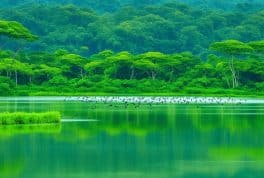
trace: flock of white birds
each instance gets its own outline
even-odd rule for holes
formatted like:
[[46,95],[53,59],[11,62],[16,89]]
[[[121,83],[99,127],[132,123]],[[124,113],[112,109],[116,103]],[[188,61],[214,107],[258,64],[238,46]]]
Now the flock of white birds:
[[240,104],[247,103],[250,101],[248,100],[239,98],[227,97],[175,97],[177,96],[169,97],[161,97],[141,96],[88,96],[81,96],[79,97],[67,97],[63,99],[66,101],[78,101],[92,103],[109,103],[130,104],[180,104]]

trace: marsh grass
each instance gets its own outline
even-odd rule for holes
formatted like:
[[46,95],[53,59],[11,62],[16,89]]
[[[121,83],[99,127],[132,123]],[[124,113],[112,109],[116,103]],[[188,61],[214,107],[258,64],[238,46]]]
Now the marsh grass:
[[47,124],[56,123],[60,123],[61,119],[61,116],[59,112],[54,112],[36,113],[31,113],[19,112],[11,113],[5,112],[7,113],[0,113],[0,125],[15,125],[34,124]]

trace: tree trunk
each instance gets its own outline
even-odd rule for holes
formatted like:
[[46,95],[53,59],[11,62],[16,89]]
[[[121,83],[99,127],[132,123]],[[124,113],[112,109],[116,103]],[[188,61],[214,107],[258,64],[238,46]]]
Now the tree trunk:
[[230,82],[227,76],[225,74],[224,77],[226,80],[228,86],[230,89],[231,85]]
[[238,87],[238,79],[237,74],[234,67],[234,58],[232,55],[232,67],[234,78],[235,88]]
[[133,67],[131,69],[130,80],[134,79],[134,77],[135,71]]
[[170,77],[169,81],[171,82],[173,78],[174,72],[173,68],[172,70],[171,68]]
[[237,71],[236,74],[236,82],[237,80],[236,87],[240,86],[239,85],[239,71]]
[[16,70],[15,72],[15,77],[16,87],[18,84],[18,75]]
[[232,87],[234,88],[238,87],[238,80],[236,72],[234,66],[234,58],[232,54],[231,61],[229,61],[229,67],[232,74]]
[[156,75],[154,71],[152,71],[151,74],[152,80],[155,80]]
[[231,72],[232,78],[232,88],[236,87],[235,86],[234,80],[234,76],[232,66],[231,61],[229,61],[229,67]]
[[80,69],[81,67],[80,72],[82,80],[84,77],[83,78],[84,74],[83,76],[83,70],[81,66]]

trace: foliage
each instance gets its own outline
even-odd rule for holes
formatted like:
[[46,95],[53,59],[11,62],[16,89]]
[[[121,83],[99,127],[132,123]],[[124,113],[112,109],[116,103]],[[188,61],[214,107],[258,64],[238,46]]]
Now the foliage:
[[215,51],[223,53],[229,55],[237,55],[246,54],[253,51],[253,48],[246,44],[237,40],[225,40],[227,41],[213,43],[210,47],[210,49]]
[[[105,0],[104,3],[105,7],[99,7],[100,1],[87,2],[71,1],[73,5],[66,4],[56,1],[56,6],[47,0],[47,4],[35,3],[16,6],[19,1],[1,2],[11,6],[1,9],[0,16],[7,20],[0,20],[0,30],[2,45],[0,52],[0,95],[30,95],[34,93],[54,93],[58,94],[75,93],[122,93],[126,94],[147,93],[185,93],[189,94],[196,93],[236,93],[249,93],[253,92],[262,93],[264,77],[263,47],[264,25],[264,12],[260,9],[249,6],[247,11],[242,3],[235,11],[222,10],[201,6],[192,6],[175,2],[155,1],[131,1]],[[13,39],[25,39],[33,42],[24,44],[19,40]],[[235,6],[236,1],[229,6]],[[190,0],[189,3],[195,3]]]
[[11,125],[30,124],[44,124],[55,123],[59,123],[61,118],[60,113],[56,112],[35,113],[30,113],[16,112],[14,113],[0,113],[0,125]]
[[13,38],[23,39],[31,41],[36,40],[37,37],[31,34],[31,32],[29,30],[19,23],[15,21],[5,21],[1,20],[0,23],[0,35],[6,35]]
[[[92,1],[88,0],[84,2],[68,0],[76,5],[69,5],[64,1],[55,6],[53,1],[44,5],[36,3],[32,3],[17,7],[9,8],[2,8],[0,12],[0,17],[8,20],[21,22],[35,34],[39,36],[39,40],[27,45],[27,51],[55,51],[59,49],[67,49],[69,53],[87,56],[109,49],[115,52],[123,51],[127,51],[135,54],[144,53],[148,51],[156,51],[164,53],[172,53],[186,51],[191,51],[193,54],[206,55],[208,47],[211,43],[231,39],[247,42],[262,40],[264,33],[264,18],[262,9],[255,9],[248,5],[248,9],[239,9],[232,11],[221,11],[211,8],[205,7],[205,5],[211,4],[215,6],[222,4],[224,9],[229,4],[235,5],[238,1],[234,2],[224,1],[225,3],[217,1],[212,2],[212,0],[203,2],[201,6],[191,6],[174,2],[172,3],[163,3],[159,4],[159,0],[155,1],[128,1],[127,3],[120,1],[116,4],[130,4],[130,6],[122,6],[117,5],[118,9],[111,6],[118,0]],[[8,49],[18,49],[20,46],[20,42],[14,41],[8,41],[4,47]],[[110,13],[101,13],[101,8],[105,9],[116,9],[108,11]]]

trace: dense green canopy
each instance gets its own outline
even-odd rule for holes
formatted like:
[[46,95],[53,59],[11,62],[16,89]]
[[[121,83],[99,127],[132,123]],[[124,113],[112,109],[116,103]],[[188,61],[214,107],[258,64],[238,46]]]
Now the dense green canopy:
[[247,44],[244,43],[236,40],[225,40],[227,41],[213,43],[210,47],[210,49],[215,51],[230,55],[233,55],[246,54],[253,51],[253,48]]
[[[264,35],[264,22],[263,9],[254,8],[253,6],[248,5],[246,10],[240,6],[235,9],[235,2],[230,2],[234,7],[233,11],[223,10],[201,6],[192,6],[175,2],[167,3],[160,3],[147,0],[140,5],[141,0],[134,3],[130,0],[130,6],[122,6],[106,13],[102,13],[100,9],[111,9],[111,2],[119,0],[93,1],[89,0],[79,3],[81,1],[71,1],[74,5],[68,5],[66,0],[62,3],[53,4],[59,0],[54,0],[44,5],[36,2],[29,4],[26,3],[22,6],[13,6],[13,8],[1,8],[0,14],[0,18],[15,21],[21,22],[35,34],[39,36],[39,40],[26,46],[28,51],[48,51],[53,52],[60,48],[68,50],[71,53],[87,56],[109,49],[115,52],[126,51],[136,54],[154,51],[165,53],[171,53],[187,51],[200,55],[205,58],[208,53],[208,46],[214,42],[232,39],[246,42],[262,40]],[[17,42],[10,41],[4,46],[8,49],[17,49]],[[202,3],[209,5],[211,1]],[[218,1],[214,4],[224,4]],[[230,3],[226,0],[225,5]]]
[[[37,3],[27,4],[18,7],[19,1],[0,2],[10,8],[1,8],[0,17],[6,20],[0,20],[0,36],[1,40],[0,61],[0,95],[19,95],[60,93],[95,93],[99,92],[116,93],[160,93],[183,94],[198,94],[202,93],[226,95],[235,94],[249,94],[256,93],[262,95],[264,90],[264,63],[263,59],[264,49],[264,11],[258,8],[241,4],[231,3],[229,10],[216,10],[211,3],[208,7],[202,6],[191,6],[175,2],[166,3],[162,1],[145,1],[141,5],[134,1],[122,2],[118,0],[96,1],[83,1],[82,3],[72,0],[73,5],[63,4],[57,0],[55,5],[48,1],[46,5]],[[19,40],[10,40],[14,38],[35,42],[28,43],[22,48]],[[110,4],[114,1],[120,4],[116,6]],[[123,6],[128,3],[131,6]],[[104,7],[98,6],[103,3]],[[216,7],[222,9],[226,8]]]

